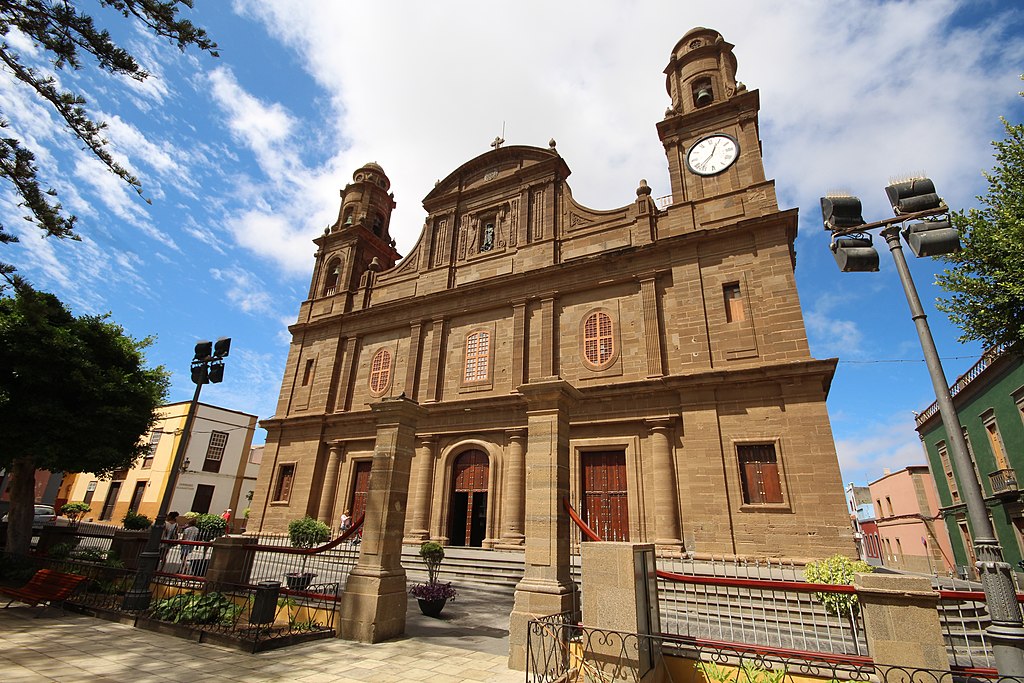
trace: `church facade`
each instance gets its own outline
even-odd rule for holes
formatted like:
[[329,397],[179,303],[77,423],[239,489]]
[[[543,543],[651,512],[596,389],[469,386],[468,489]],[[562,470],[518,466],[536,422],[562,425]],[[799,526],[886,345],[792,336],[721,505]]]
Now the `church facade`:
[[394,200],[385,171],[373,162],[358,169],[344,189],[337,221],[319,237],[308,298],[301,304],[275,416],[263,422],[269,434],[251,513],[262,530],[279,530],[308,513],[336,526],[343,510],[357,518],[364,509],[382,413],[374,408],[400,397],[417,405],[412,463],[396,484],[408,487],[403,540],[489,548],[521,548],[527,541],[528,515],[565,514],[561,509],[531,511],[527,451],[540,437],[529,433],[531,398],[553,380],[571,388],[573,400],[545,404],[568,447],[568,501],[603,539],[647,542],[690,553],[805,558],[853,552],[841,479],[825,403],[837,361],[811,358],[794,278],[797,210],[779,210],[772,181],[765,178],[758,128],[759,95],[736,81],[733,48],[711,29],[693,29],[675,46],[665,73],[671,105],[656,128],[667,154],[672,198],[659,205],[642,179],[628,204],[611,210],[594,210],[575,202],[568,184],[569,164],[554,147],[496,146],[448,174],[423,200],[426,217],[419,241],[402,259],[389,233]]

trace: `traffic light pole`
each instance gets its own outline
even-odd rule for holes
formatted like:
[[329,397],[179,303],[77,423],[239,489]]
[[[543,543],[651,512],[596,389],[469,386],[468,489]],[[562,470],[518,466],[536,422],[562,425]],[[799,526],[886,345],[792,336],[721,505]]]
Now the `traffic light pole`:
[[985,632],[991,640],[997,670],[1001,676],[1024,676],[1024,629],[1012,579],[1010,565],[1005,562],[984,501],[980,483],[975,476],[965,440],[934,341],[902,248],[899,226],[891,223],[881,233],[887,243],[894,260],[920,340],[926,363],[933,385],[940,414],[956,469],[960,474],[960,492],[966,504],[977,562],[991,623]]

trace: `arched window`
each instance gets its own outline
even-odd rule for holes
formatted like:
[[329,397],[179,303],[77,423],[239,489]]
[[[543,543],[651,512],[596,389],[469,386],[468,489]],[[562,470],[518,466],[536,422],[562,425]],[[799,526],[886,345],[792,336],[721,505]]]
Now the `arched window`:
[[337,291],[341,270],[341,263],[340,259],[333,259],[329,264],[327,270],[327,274],[324,285],[323,296],[333,296]]
[[490,335],[489,331],[476,331],[466,337],[465,352],[464,382],[482,381],[487,379],[489,370]]
[[373,219],[373,225],[372,230],[374,234],[378,237],[382,237],[383,235],[384,217],[379,213],[375,213]]
[[586,362],[590,365],[596,367],[605,367],[613,358],[615,350],[612,319],[606,312],[598,311],[588,316],[584,324],[584,340],[583,351]]
[[382,394],[390,387],[392,357],[390,352],[386,349],[379,349],[372,358],[369,384],[371,392],[375,394]]

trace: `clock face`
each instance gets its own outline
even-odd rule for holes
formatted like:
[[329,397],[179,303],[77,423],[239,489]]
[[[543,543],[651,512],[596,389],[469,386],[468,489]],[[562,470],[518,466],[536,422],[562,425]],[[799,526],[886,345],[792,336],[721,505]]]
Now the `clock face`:
[[693,173],[704,176],[710,176],[723,172],[736,161],[739,151],[738,142],[731,136],[719,133],[706,136],[698,141],[691,147],[686,156],[686,164]]

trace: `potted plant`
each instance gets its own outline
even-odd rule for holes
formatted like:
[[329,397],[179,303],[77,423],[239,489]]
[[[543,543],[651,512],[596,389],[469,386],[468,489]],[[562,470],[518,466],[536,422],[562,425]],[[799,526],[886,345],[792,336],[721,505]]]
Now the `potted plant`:
[[427,568],[429,582],[421,584],[415,584],[410,587],[409,593],[417,599],[421,612],[425,615],[431,617],[438,617],[447,601],[455,599],[457,592],[452,586],[450,582],[440,584],[437,580],[440,564],[444,557],[443,547],[437,542],[429,541],[422,544],[419,553]]
[[[288,528],[289,538],[293,547],[308,549],[325,542],[330,538],[330,528],[323,522],[307,516],[290,522]],[[290,590],[301,590],[307,588],[316,575],[306,571],[306,564],[308,560],[308,555],[303,555],[301,572],[290,572],[285,574],[286,581]]]

